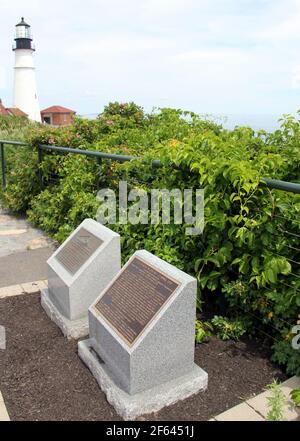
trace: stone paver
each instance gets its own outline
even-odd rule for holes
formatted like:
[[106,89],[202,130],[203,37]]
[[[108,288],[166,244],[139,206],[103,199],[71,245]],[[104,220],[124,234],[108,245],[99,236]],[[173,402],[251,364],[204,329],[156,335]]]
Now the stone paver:
[[13,216],[5,212],[0,206],[0,257],[6,256],[18,252],[29,250],[33,250],[50,246],[53,244],[53,241],[46,236],[42,231],[34,228],[32,226],[25,218]]
[[54,247],[48,247],[39,249],[14,253],[0,258],[0,288],[25,283],[29,283],[38,280],[45,280],[47,277],[47,261],[54,251]]
[[23,294],[23,290],[21,286],[22,285],[14,285],[8,287],[0,288],[0,299],[3,298],[17,296]]
[[255,411],[254,409],[250,407],[247,403],[244,402],[230,409],[215,417],[214,417],[216,421],[264,421],[264,418],[256,412]]
[[46,237],[39,237],[37,238],[32,240],[28,242],[27,249],[30,250],[34,250],[47,247],[49,246],[49,243],[50,239]]
[[[282,384],[281,388],[286,398],[287,402],[284,408],[284,420],[289,421],[296,420],[300,418],[300,409],[296,407],[292,400],[291,401],[290,393],[293,389],[300,388],[300,377],[293,377]],[[269,411],[268,402],[267,398],[270,397],[270,391],[267,391],[251,399],[247,400],[247,404],[257,411],[266,418]]]
[[42,280],[40,281],[35,281],[33,282],[16,285],[0,288],[0,299],[27,294],[35,293],[41,290],[42,289],[47,288],[47,282],[46,280]]
[[0,207],[0,288],[24,283],[28,283],[34,280],[41,280],[47,278],[47,267],[46,262],[53,253],[57,244],[40,230],[34,228],[24,217],[11,215]]
[[300,388],[300,377],[294,376],[282,383],[281,388],[282,386],[283,392],[288,395],[291,390]]
[[40,290],[47,288],[48,284],[47,285],[47,281],[38,281],[36,282],[27,283],[21,284],[21,285],[23,292],[30,294],[30,293],[34,293]]
[[1,422],[6,421],[10,421],[10,419],[4,402],[3,397],[0,391],[0,420]]
[[19,229],[15,230],[11,229],[13,230],[4,230],[0,231],[0,236],[15,236],[27,233],[28,230],[23,229]]
[[[216,420],[217,421],[262,421],[266,420],[269,411],[268,402],[268,397],[270,397],[270,391],[266,391],[262,393],[212,418],[210,421]],[[296,407],[289,394],[292,390],[300,388],[300,377],[295,376],[281,384],[281,388],[286,398],[286,404],[284,410],[284,421],[300,421],[300,411],[299,407]]]

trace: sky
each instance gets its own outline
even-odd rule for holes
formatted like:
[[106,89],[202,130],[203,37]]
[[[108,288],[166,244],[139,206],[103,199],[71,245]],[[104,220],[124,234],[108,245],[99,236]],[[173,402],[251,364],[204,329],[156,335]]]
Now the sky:
[[74,109],[78,114],[87,115],[100,112],[109,101],[133,102],[141,105],[148,111],[155,107],[174,107],[194,111],[201,114],[210,113],[222,115],[239,114],[280,115],[284,113],[293,113],[300,108],[300,0],[83,0],[0,0],[0,96],[7,107],[12,106],[14,54],[12,50],[14,27],[23,15],[31,26],[36,50],[34,57],[37,70],[38,90],[41,108],[58,104]]

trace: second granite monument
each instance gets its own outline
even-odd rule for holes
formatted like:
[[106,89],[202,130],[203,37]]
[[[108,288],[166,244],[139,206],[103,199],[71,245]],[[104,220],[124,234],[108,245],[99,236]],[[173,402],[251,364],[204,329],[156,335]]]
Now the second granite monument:
[[88,335],[88,309],[102,291],[120,270],[121,264],[120,236],[116,233],[97,222],[91,219],[86,219],[82,223],[50,258],[47,263],[48,267],[48,289],[43,290],[41,296],[42,305],[48,315],[60,328],[65,336],[69,338],[79,338]]

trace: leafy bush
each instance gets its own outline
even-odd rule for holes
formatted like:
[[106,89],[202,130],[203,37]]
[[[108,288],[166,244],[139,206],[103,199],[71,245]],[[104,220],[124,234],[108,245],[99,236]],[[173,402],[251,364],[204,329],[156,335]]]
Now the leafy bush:
[[296,405],[296,406],[300,407],[300,389],[296,389],[291,392],[291,397],[295,403]]
[[223,317],[219,316],[215,316],[211,321],[211,322],[215,329],[219,338],[223,340],[238,340],[246,333],[246,329],[243,322],[239,320],[230,319]]
[[113,126],[117,124],[119,127],[130,127],[143,126],[145,121],[145,116],[143,108],[139,106],[132,102],[130,103],[120,103],[116,102],[114,103],[109,103],[109,105],[104,107],[104,112],[97,117],[102,121],[105,121],[107,125]]
[[[300,352],[291,348],[291,329],[297,322],[300,304],[300,276],[299,225],[300,197],[291,193],[269,190],[262,182],[263,177],[299,182],[300,156],[299,145],[300,121],[287,115],[283,117],[281,128],[273,133],[255,132],[251,128],[238,127],[234,130],[225,130],[215,122],[202,119],[193,113],[174,109],[162,109],[146,115],[139,106],[113,103],[94,121],[76,119],[74,126],[64,128],[32,127],[26,137],[32,148],[14,150],[8,154],[8,187],[1,197],[4,204],[16,211],[26,211],[33,222],[62,242],[85,217],[95,217],[99,205],[96,199],[97,189],[110,187],[118,193],[119,180],[127,180],[128,188],[159,189],[188,189],[205,188],[205,229],[201,236],[185,236],[186,225],[119,225],[110,226],[122,236],[122,254],[124,263],[135,250],[144,248],[199,279],[198,306],[213,308],[216,315],[228,317],[230,324],[240,320],[249,335],[257,334],[269,338],[273,345],[274,360],[285,365],[290,373],[300,373]],[[104,160],[99,165],[93,159],[80,156],[45,153],[41,168],[45,189],[40,188],[37,176],[37,156],[36,147],[40,143],[70,146],[78,148],[130,155],[139,158],[129,163],[120,163]],[[160,159],[162,165],[159,170],[152,168],[152,159]],[[242,327],[236,327],[235,337],[242,334]]]
[[0,139],[7,140],[16,140],[21,141],[26,138],[26,134],[29,130],[37,125],[36,123],[32,122],[25,117],[15,116],[6,116],[0,115]]
[[208,340],[208,339],[212,334],[213,327],[212,327],[211,323],[207,322],[204,322],[198,319],[197,319],[195,323],[195,340],[197,344],[203,343],[204,341]]

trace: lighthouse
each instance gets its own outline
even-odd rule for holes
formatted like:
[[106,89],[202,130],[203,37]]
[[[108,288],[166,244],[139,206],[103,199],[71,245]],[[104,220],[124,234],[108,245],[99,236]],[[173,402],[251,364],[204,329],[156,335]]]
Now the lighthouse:
[[16,25],[15,42],[13,46],[13,50],[15,53],[15,65],[14,88],[14,97],[13,106],[20,109],[27,114],[30,119],[36,121],[41,122],[41,116],[38,98],[33,54],[35,50],[32,38],[30,25],[27,24],[22,16],[21,22]]

